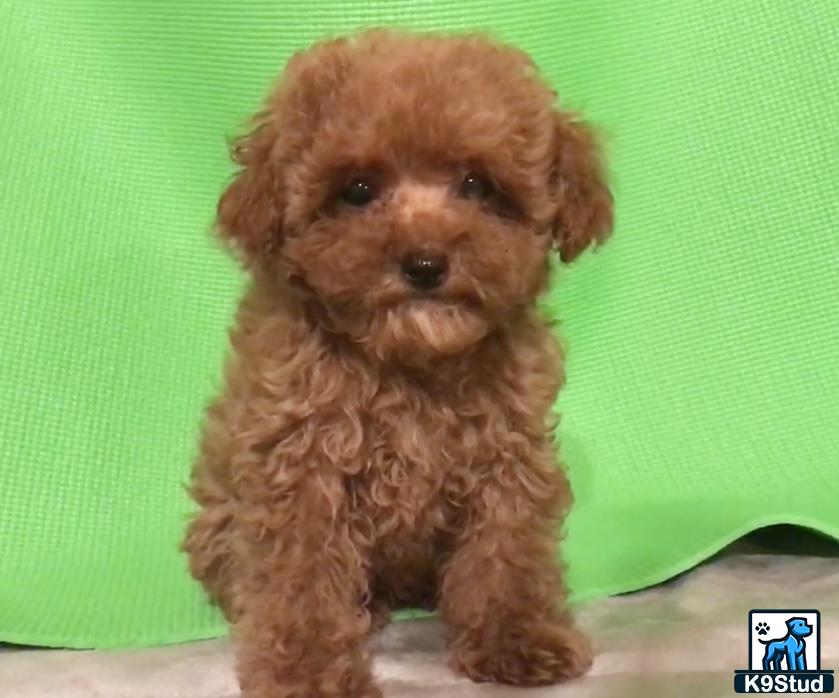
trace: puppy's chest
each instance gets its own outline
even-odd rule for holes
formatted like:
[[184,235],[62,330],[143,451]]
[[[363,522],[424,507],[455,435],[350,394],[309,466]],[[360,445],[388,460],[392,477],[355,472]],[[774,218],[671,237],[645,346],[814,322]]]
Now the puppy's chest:
[[423,538],[436,532],[444,532],[456,526],[465,499],[480,479],[484,464],[492,458],[487,438],[481,438],[482,427],[481,420],[462,416],[448,406],[441,405],[427,410],[400,410],[397,406],[385,411],[371,410],[367,415],[365,429],[366,449],[346,481],[353,508],[363,513],[373,523],[378,538],[397,536],[418,537]]

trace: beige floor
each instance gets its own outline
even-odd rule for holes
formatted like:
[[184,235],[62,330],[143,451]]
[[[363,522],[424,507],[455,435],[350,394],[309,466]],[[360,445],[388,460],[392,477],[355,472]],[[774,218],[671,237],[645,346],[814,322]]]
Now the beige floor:
[[[378,641],[376,669],[387,698],[701,698],[733,697],[733,669],[747,667],[747,611],[752,608],[819,608],[822,613],[822,668],[839,668],[839,558],[819,554],[805,556],[757,554],[742,547],[666,585],[643,592],[589,604],[579,609],[580,622],[594,637],[599,652],[590,676],[563,687],[530,690],[473,684],[455,676],[445,669],[441,629],[435,620],[393,624]],[[140,651],[78,652],[5,649],[0,652],[0,697],[8,698],[232,698],[238,695],[232,671],[230,649],[226,641],[214,641]]]

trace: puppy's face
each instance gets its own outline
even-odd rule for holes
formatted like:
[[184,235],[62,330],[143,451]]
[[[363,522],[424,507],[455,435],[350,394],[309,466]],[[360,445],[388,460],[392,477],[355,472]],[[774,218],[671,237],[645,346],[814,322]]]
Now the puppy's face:
[[606,237],[611,224],[611,198],[603,183],[593,140],[585,127],[553,109],[554,95],[539,79],[526,55],[475,38],[418,36],[373,31],[356,38],[323,44],[295,57],[252,132],[240,144],[235,156],[243,168],[222,198],[219,209],[220,227],[244,252],[251,264],[279,279],[318,308],[317,316],[328,330],[348,335],[382,359],[425,360],[466,351],[490,334],[514,323],[545,287],[552,247],[568,262],[593,241]]

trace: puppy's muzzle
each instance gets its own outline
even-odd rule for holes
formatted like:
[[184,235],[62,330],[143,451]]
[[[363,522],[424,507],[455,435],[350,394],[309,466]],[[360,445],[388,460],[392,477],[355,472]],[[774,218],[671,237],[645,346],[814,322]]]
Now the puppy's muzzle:
[[421,291],[430,291],[439,287],[445,281],[449,267],[447,257],[443,254],[426,250],[422,250],[409,253],[402,259],[401,270],[403,278],[414,288]]

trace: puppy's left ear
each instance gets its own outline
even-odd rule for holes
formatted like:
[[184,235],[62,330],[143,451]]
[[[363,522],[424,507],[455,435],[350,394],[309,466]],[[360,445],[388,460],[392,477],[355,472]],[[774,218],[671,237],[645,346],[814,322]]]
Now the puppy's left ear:
[[569,113],[556,113],[554,135],[555,162],[553,175],[557,192],[558,207],[554,227],[555,242],[562,261],[568,263],[572,261],[591,245],[601,243],[610,235],[613,225],[613,199],[607,185],[599,146],[592,129]]

